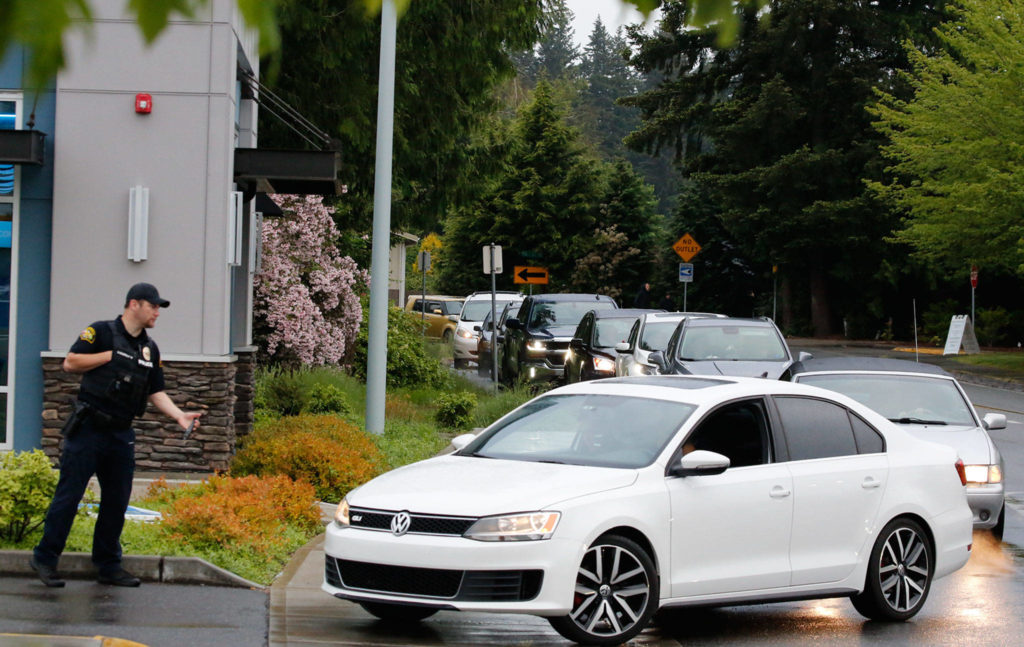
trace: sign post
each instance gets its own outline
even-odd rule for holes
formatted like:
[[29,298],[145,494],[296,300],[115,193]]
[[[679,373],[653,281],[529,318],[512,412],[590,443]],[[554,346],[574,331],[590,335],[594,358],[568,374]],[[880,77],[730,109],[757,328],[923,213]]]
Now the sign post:
[[693,281],[694,273],[694,267],[692,263],[679,263],[679,281],[684,283],[684,291],[683,312],[687,312],[687,294],[688,284]]
[[976,265],[972,265],[970,275],[970,279],[972,292],[971,319],[972,325],[975,321],[975,290],[978,284],[978,268]]
[[679,280],[684,283],[684,293],[683,312],[687,312],[687,291],[688,283],[693,282],[693,266],[689,261],[701,250],[701,246],[697,242],[690,233],[686,233],[672,245],[673,249],[685,261],[679,265]]
[[491,369],[492,382],[497,383],[497,374],[495,354],[496,330],[496,274],[502,272],[501,246],[497,246],[493,242],[483,248],[484,256],[484,272],[490,274],[491,280]]

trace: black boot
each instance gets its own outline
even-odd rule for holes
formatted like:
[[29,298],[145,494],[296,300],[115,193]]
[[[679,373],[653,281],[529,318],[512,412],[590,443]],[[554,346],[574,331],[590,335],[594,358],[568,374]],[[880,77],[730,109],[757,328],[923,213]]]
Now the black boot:
[[29,562],[30,567],[34,570],[43,584],[48,587],[57,588],[65,586],[65,581],[58,576],[56,568],[43,564],[37,563],[33,556]]
[[108,573],[100,573],[97,578],[98,583],[126,587],[139,587],[141,582],[140,579],[123,569]]

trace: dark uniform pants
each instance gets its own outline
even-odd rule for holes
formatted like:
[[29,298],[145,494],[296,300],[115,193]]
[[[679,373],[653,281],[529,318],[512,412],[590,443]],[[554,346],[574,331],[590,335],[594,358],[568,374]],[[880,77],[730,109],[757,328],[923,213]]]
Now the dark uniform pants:
[[65,441],[62,455],[59,481],[45,520],[43,537],[34,550],[34,557],[37,563],[55,567],[64,548],[80,503],[91,476],[96,475],[101,489],[101,499],[93,540],[92,561],[101,573],[112,573],[121,568],[121,554],[120,537],[131,492],[134,469],[135,432],[130,426],[107,427],[90,416],[86,416],[79,430]]

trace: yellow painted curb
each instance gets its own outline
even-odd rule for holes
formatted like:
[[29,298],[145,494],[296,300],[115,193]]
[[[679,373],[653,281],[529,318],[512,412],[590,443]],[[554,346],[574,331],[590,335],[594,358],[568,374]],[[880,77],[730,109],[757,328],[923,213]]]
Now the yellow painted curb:
[[916,352],[921,354],[934,355],[943,355],[943,349],[933,348],[921,348],[917,349],[904,347],[893,348],[893,352],[905,352],[912,353]]

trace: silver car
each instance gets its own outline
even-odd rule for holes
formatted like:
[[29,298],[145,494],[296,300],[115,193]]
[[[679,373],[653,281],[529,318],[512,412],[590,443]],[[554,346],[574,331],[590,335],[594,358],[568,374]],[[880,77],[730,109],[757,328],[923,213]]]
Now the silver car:
[[648,359],[651,353],[659,350],[664,351],[670,338],[678,323],[686,318],[711,317],[724,318],[724,315],[710,313],[692,312],[655,312],[642,315],[632,328],[627,340],[618,344],[615,348],[617,355],[615,362],[615,376],[648,375],[658,374],[658,368]]
[[792,380],[836,391],[864,404],[896,423],[904,426],[917,437],[950,446],[957,450],[965,465],[967,498],[973,514],[975,529],[990,529],[995,537],[1001,539],[1004,525],[1004,464],[1000,452],[986,431],[1006,428],[1006,418],[1004,414],[990,413],[980,418],[962,388],[953,376],[937,366],[895,359],[849,357],[845,358],[824,358],[800,362],[792,368]]

